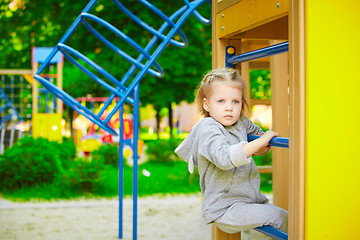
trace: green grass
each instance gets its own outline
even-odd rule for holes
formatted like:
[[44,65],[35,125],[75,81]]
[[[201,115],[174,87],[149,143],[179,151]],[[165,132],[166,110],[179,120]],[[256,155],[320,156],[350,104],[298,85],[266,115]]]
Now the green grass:
[[[139,196],[146,196],[156,194],[164,195],[169,194],[179,194],[200,193],[199,180],[198,174],[191,175],[187,170],[187,163],[183,162],[167,163],[148,162],[139,166],[138,177],[138,192]],[[51,184],[46,184],[18,189],[11,192],[4,192],[2,193],[5,198],[17,201],[42,200],[63,199],[73,199],[86,197],[90,198],[103,197],[114,197],[118,195],[118,169],[110,166],[101,171],[100,179],[97,183],[94,192],[79,192],[69,186],[55,183]],[[124,195],[128,196],[132,195],[132,167],[125,166],[124,171]],[[261,174],[262,180],[261,191],[267,193],[272,193],[271,174]],[[143,173],[144,170],[150,173],[150,176],[145,176]]]
[[[196,193],[200,193],[199,178],[197,174],[191,175],[187,170],[187,163],[183,162],[165,163],[148,162],[139,166],[138,177],[138,192],[139,196],[145,196],[155,194],[161,194]],[[38,185],[33,187],[25,187],[9,192],[2,192],[3,196],[6,198],[17,201],[25,201],[37,199],[40,200],[63,199],[71,199],[81,197],[114,197],[118,195],[118,169],[112,166],[108,166],[101,171],[100,176],[94,187],[92,192],[82,192],[66,184],[55,183]],[[124,170],[124,195],[127,196],[132,194],[132,176],[133,168],[125,165]],[[145,176],[143,173],[144,170],[150,173],[150,176]]]

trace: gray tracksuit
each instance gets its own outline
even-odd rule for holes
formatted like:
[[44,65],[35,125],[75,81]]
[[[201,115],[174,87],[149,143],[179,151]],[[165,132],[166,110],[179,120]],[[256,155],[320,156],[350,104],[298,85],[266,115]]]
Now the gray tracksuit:
[[[193,126],[192,130],[185,140],[176,148],[175,153],[179,155],[184,161],[189,162],[189,168],[193,164],[198,167],[200,178],[200,185],[203,196],[202,211],[206,223],[210,223],[216,221],[222,217],[230,208],[237,204],[263,204],[269,201],[264,195],[260,193],[260,175],[252,157],[247,158],[243,151],[243,146],[247,141],[247,135],[263,134],[262,130],[245,116],[242,116],[239,121],[232,126],[226,127],[210,117],[205,118],[201,120]],[[226,224],[240,224],[230,219]]]

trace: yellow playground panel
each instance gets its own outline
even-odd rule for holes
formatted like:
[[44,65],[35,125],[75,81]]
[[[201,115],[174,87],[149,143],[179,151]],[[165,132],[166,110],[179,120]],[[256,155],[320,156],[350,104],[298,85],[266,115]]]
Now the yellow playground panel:
[[[356,150],[360,142],[356,137],[356,127],[359,110],[358,90],[360,86],[357,62],[360,50],[358,25],[360,21],[360,1],[350,0],[339,1],[331,0],[319,0],[315,1],[305,0],[213,0],[213,40],[213,68],[225,67],[226,47],[233,46],[236,50],[236,55],[289,40],[289,52],[257,60],[236,65],[245,79],[249,82],[249,69],[260,68],[267,68],[271,70],[272,83],[272,100],[268,102],[252,100],[251,105],[262,104],[272,105],[273,113],[273,129],[291,140],[289,149],[274,148],[273,176],[274,204],[289,210],[289,239],[299,240],[338,239],[359,239],[360,235],[357,229],[360,210],[358,203],[359,192],[357,186],[360,181],[358,170],[360,166],[359,155]],[[240,239],[242,234],[227,234],[213,226],[212,240]]]
[[62,114],[60,113],[35,113],[34,115],[33,113],[32,124],[32,134],[34,138],[36,138],[40,137],[48,139],[50,141],[56,141],[60,143],[62,142],[62,134],[61,130],[62,130],[61,122],[62,118]]

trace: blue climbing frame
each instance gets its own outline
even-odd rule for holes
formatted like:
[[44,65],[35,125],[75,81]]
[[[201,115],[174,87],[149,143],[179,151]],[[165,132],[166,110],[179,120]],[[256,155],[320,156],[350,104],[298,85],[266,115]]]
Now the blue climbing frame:
[[[133,169],[133,240],[137,240],[137,213],[138,167],[137,163],[138,159],[138,153],[137,149],[138,145],[139,123],[139,84],[144,75],[148,73],[156,77],[163,77],[163,71],[156,60],[169,43],[170,44],[178,47],[185,47],[188,43],[185,35],[180,29],[189,16],[193,14],[201,23],[209,24],[211,21],[203,17],[196,9],[203,4],[208,2],[211,9],[211,0],[196,0],[192,1],[184,0],[185,5],[169,17],[162,12],[146,0],[137,0],[140,4],[149,9],[156,15],[161,17],[164,21],[163,25],[157,30],[141,20],[124,6],[119,0],[111,0],[119,9],[140,26],[154,35],[145,48],[141,47],[123,32],[104,20],[88,12],[97,4],[98,0],[91,0],[53,49],[39,68],[34,77],[39,82],[48,90],[70,107],[81,114],[100,127],[113,135],[117,135],[116,130],[110,127],[108,123],[115,114],[119,111],[120,124],[119,135],[120,133],[119,148],[119,238],[123,238],[123,188],[123,156],[122,149],[124,144],[123,133],[123,107],[126,102],[133,106],[134,118],[133,158],[134,162]],[[92,79],[110,92],[110,96],[96,115],[93,111],[82,105],[66,92],[58,88],[40,75],[51,62],[58,52],[61,52],[67,60],[78,68]],[[132,65],[122,79],[118,80],[103,68],[81,53],[66,44],[66,42],[76,29],[81,23],[98,39],[119,55],[132,64]],[[140,53],[136,60],[116,46],[99,33],[87,20],[91,20],[92,24],[100,24],[128,43]],[[75,58],[79,59],[97,71],[100,75],[112,83],[109,84],[82,65]],[[120,99],[113,108],[109,110],[110,105],[116,96]],[[109,113],[105,119],[101,118],[106,109]],[[181,42],[174,39],[175,35],[180,36]],[[168,34],[164,34],[168,29]]]
[[1,118],[0,122],[0,126],[1,126],[8,121],[15,118],[16,119],[20,122],[24,121],[23,120],[23,119],[14,106],[8,97],[5,93],[5,92],[0,86],[0,103],[3,102],[4,102],[3,106],[0,107],[0,113],[5,113],[7,114],[5,118]]

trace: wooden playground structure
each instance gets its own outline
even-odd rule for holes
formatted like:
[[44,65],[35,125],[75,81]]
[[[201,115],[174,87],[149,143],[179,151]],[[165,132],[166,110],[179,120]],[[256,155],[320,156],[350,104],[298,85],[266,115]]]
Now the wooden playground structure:
[[[348,225],[356,224],[360,211],[356,200],[359,195],[356,184],[360,179],[357,170],[359,166],[359,158],[354,151],[359,142],[351,134],[349,119],[341,116],[359,116],[359,109],[356,91],[360,86],[356,72],[355,59],[360,50],[356,41],[358,34],[354,29],[360,18],[356,12],[360,6],[359,2],[349,0],[340,3],[335,1],[281,0],[212,0],[213,68],[226,67],[227,49],[230,45],[236,49],[236,54],[246,53],[261,48],[289,41],[289,52],[235,65],[249,84],[249,68],[271,68],[272,88],[273,129],[291,140],[289,149],[273,148],[273,179],[274,204],[289,210],[289,239],[358,239],[358,231]],[[241,240],[241,233],[228,234],[213,226],[212,233],[212,240]],[[271,104],[268,102],[260,102],[252,101],[252,104]]]

